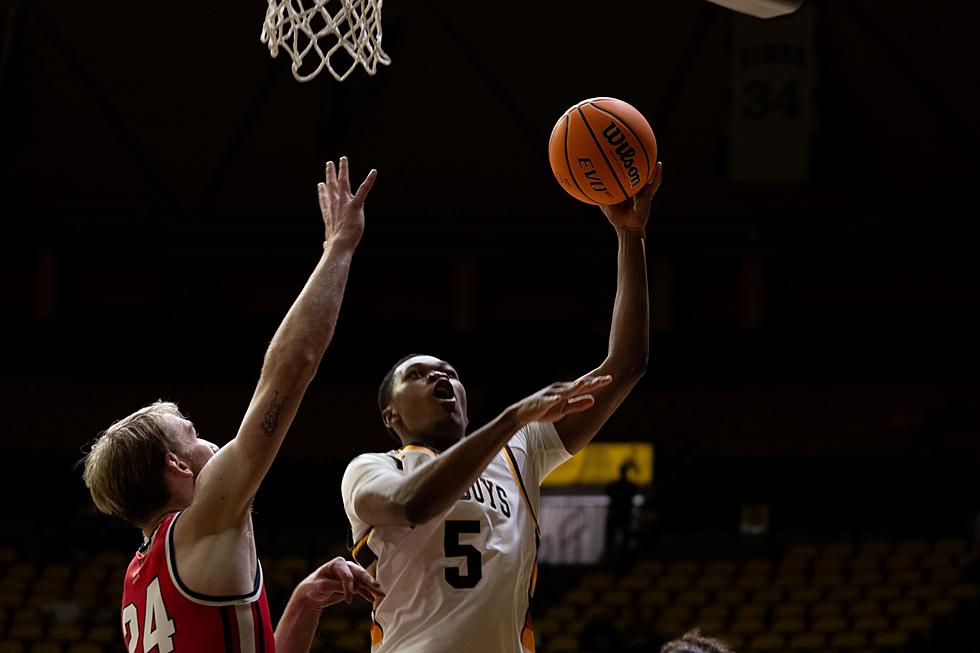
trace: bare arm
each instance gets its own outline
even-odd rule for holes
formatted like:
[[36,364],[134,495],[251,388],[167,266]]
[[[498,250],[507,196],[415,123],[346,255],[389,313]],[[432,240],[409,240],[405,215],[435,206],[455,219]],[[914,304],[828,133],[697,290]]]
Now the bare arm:
[[246,523],[252,498],[269,468],[298,409],[301,400],[333,335],[345,289],[352,257],[364,229],[363,203],[377,175],[373,169],[353,196],[350,191],[346,158],[341,158],[338,173],[332,161],[327,164],[325,182],[318,185],[319,202],[325,226],[323,253],[314,271],[277,330],[267,350],[258,384],[237,435],[208,462],[198,478],[193,502],[181,519],[182,530],[200,536],[240,527]]
[[384,595],[380,587],[367,571],[356,564],[338,557],[323,565],[298,584],[291,597],[275,630],[276,652],[281,653],[308,653],[317,630],[322,610],[326,607],[344,600],[349,603],[355,594],[359,594],[371,603]]
[[553,384],[509,407],[489,423],[455,444],[433,460],[408,473],[393,472],[374,479],[354,493],[354,510],[359,518],[375,526],[421,524],[442,513],[452,506],[519,429],[532,421],[553,422],[567,415],[585,410],[593,406],[594,396],[584,393],[599,389],[611,380],[605,377],[584,377],[574,382]]
[[569,416],[554,425],[567,451],[573,454],[585,447],[622,402],[645,372],[648,360],[650,319],[645,250],[645,231],[653,196],[660,187],[662,167],[658,161],[654,176],[644,189],[634,198],[616,206],[601,207],[615,228],[619,242],[617,284],[607,357],[590,375],[612,375],[613,382],[595,392],[595,407],[587,412]]

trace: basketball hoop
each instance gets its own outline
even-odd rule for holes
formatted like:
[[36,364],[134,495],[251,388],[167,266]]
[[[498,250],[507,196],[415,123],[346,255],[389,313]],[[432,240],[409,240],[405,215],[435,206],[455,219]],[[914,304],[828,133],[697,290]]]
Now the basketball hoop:
[[[260,39],[262,43],[267,43],[272,57],[276,57],[281,47],[292,59],[292,73],[297,80],[303,82],[313,79],[325,68],[339,81],[346,79],[360,63],[369,75],[374,75],[378,64],[388,65],[391,61],[382,49],[381,11],[383,0],[268,0],[268,8]],[[305,60],[307,69],[301,70]]]

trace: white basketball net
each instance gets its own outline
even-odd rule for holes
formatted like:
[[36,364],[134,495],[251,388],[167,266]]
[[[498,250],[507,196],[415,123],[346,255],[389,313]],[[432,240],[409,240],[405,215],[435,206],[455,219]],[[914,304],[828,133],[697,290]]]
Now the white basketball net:
[[[280,47],[292,58],[292,71],[295,78],[302,82],[311,80],[325,68],[339,81],[346,79],[360,63],[370,76],[375,74],[378,64],[390,65],[390,60],[382,49],[381,11],[383,0],[268,0],[268,8],[261,35],[261,42],[267,43],[272,57],[277,57]],[[301,71],[304,61],[308,63],[305,70]]]

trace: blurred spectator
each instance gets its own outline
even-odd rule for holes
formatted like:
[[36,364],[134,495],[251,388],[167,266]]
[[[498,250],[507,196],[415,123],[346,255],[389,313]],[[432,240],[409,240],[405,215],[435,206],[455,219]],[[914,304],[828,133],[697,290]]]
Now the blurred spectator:
[[724,642],[713,638],[702,636],[697,628],[686,633],[681,637],[668,642],[660,649],[660,653],[733,653]]
[[620,468],[620,476],[618,480],[607,485],[606,491],[610,501],[606,527],[606,546],[607,560],[616,561],[623,558],[622,554],[629,550],[631,540],[633,533],[633,501],[639,487],[628,479],[629,470],[636,470],[635,462],[631,460],[622,464]]

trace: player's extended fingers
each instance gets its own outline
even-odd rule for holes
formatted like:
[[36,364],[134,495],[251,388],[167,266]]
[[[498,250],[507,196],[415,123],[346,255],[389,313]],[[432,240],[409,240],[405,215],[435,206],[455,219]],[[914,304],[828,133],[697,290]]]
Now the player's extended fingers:
[[568,399],[565,404],[564,415],[580,412],[592,407],[595,403],[595,399],[593,395],[581,395]]
[[354,562],[346,561],[346,564],[354,577],[356,583],[370,588],[378,592],[382,591],[380,585],[370,573]]
[[599,375],[587,374],[572,382],[560,392],[565,398],[573,397],[586,390],[591,391],[608,384],[612,379],[611,375]]
[[353,599],[354,591],[355,579],[346,561],[342,559],[340,563],[336,565],[334,569],[337,578],[342,584],[346,602],[349,602]]
[[378,173],[376,169],[372,169],[367,176],[358,189],[354,197],[354,204],[362,204],[373,186]]
[[638,202],[650,202],[660,186],[662,181],[662,163],[658,161],[655,166],[654,173],[650,180],[637,195]]
[[318,201],[321,213],[326,214],[329,210],[331,205],[326,184],[323,182],[319,182],[317,186]]
[[338,183],[341,190],[349,192],[350,185],[349,180],[349,163],[346,156],[341,156],[339,163]]
[[337,177],[336,166],[333,161],[327,161],[325,169],[325,182],[327,189],[331,194],[335,194],[337,190]]
[[344,591],[342,584],[339,580],[331,578],[321,578],[313,582],[312,591],[313,601],[319,606],[324,607],[338,603],[345,600]]

